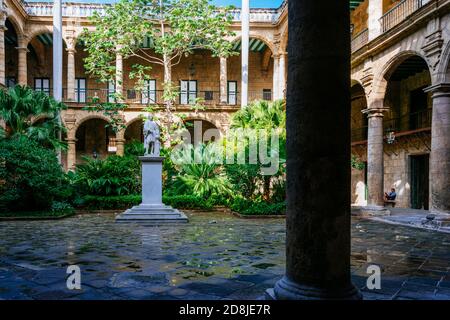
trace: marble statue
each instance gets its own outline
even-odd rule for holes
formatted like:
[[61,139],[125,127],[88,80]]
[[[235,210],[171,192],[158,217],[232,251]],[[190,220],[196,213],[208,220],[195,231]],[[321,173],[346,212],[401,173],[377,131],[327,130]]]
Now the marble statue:
[[152,116],[149,114],[144,124],[143,132],[144,136],[144,146],[145,150],[144,155],[149,156],[160,157],[160,140],[159,142],[160,135],[160,131],[157,123],[153,121]]

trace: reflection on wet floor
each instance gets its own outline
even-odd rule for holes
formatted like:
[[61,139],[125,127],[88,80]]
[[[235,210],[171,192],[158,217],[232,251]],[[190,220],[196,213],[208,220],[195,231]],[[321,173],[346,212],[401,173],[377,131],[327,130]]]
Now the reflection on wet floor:
[[[285,248],[285,220],[242,220],[223,213],[190,214],[190,223],[185,225],[154,227],[125,224],[115,224],[113,216],[85,215],[58,221],[0,222],[0,298],[5,299],[243,299],[254,299],[263,295],[265,289],[271,287],[284,274]],[[369,299],[450,299],[450,235],[365,220],[354,219],[352,223],[352,251],[351,264],[354,283],[363,290],[364,296]],[[69,291],[65,288],[66,266],[74,264],[80,266],[82,273],[82,292]],[[381,267],[384,287],[377,291],[366,290],[367,267],[374,263]]]

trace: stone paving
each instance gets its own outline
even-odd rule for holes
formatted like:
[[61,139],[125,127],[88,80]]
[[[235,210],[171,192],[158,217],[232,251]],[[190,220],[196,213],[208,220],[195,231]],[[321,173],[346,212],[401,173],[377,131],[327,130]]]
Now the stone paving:
[[[115,224],[113,215],[83,215],[59,221],[20,221],[0,222],[0,299],[238,299],[257,299],[262,297],[265,289],[270,288],[284,274],[284,259],[285,223],[284,219],[262,220],[243,220],[221,213],[189,214],[191,221],[187,225],[156,227]],[[365,299],[450,299],[450,235],[372,221],[353,218],[352,227],[352,252],[351,263],[354,283],[362,289]],[[382,269],[382,290],[371,291],[365,288],[367,265],[378,264]],[[74,264],[80,266],[82,273],[82,290],[70,292],[66,287],[66,267]]]

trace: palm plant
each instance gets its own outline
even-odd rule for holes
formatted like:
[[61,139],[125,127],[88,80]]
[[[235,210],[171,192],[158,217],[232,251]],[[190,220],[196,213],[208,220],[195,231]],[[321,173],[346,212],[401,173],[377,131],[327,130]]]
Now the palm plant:
[[64,104],[55,100],[43,92],[34,90],[28,87],[18,85],[6,90],[0,90],[0,118],[2,118],[6,126],[6,130],[0,133],[0,137],[13,137],[19,135],[25,136],[33,140],[46,147],[50,147],[54,149],[66,148],[66,144],[59,139],[59,132],[65,132],[65,128],[59,121],[59,112],[67,107]]
[[[272,156],[277,156],[281,163],[285,163],[286,120],[285,103],[282,99],[273,102],[265,101],[258,101],[251,103],[246,107],[239,111],[233,116],[232,121],[231,128],[254,129],[259,131],[264,130],[268,136],[265,137],[259,136],[259,139],[267,139],[273,131],[278,134],[279,138],[280,148],[275,149],[268,142],[265,146],[270,146],[268,153]],[[228,166],[227,170],[235,185],[238,186],[240,191],[247,190],[247,193],[258,188],[257,186],[261,186],[263,196],[264,200],[269,201],[271,190],[271,186],[275,186],[275,182],[279,180],[279,176],[283,176],[283,167],[279,172],[278,176],[273,176],[261,175],[261,169],[265,167],[260,163],[254,166],[236,165],[239,167]],[[247,179],[241,179],[236,173],[240,170],[246,170],[249,174]],[[243,181],[247,181],[247,186],[245,189],[242,185]],[[248,151],[248,145],[243,145],[247,153]],[[255,166],[260,168],[255,171]],[[259,135],[260,133],[254,133]]]
[[212,143],[206,145],[200,145],[196,147],[189,145],[182,149],[173,151],[171,157],[176,170],[179,172],[174,178],[173,187],[174,192],[178,194],[192,194],[206,199],[214,195],[229,196],[232,192],[231,185],[225,173],[223,166],[221,166],[218,160],[220,159],[220,150],[216,144]]

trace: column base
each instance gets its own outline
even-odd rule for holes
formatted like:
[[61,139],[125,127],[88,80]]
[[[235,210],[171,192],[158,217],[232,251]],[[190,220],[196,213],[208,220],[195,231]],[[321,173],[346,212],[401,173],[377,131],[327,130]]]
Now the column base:
[[362,300],[362,295],[358,289],[351,283],[346,288],[332,289],[326,289],[298,284],[290,280],[286,276],[276,283],[275,288],[267,290],[265,296],[266,300]]
[[387,210],[385,207],[376,205],[367,205],[369,206],[362,207],[360,211],[361,211],[361,215],[365,217],[371,217],[376,216],[374,217],[386,216],[390,216],[391,214],[390,210]]

